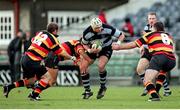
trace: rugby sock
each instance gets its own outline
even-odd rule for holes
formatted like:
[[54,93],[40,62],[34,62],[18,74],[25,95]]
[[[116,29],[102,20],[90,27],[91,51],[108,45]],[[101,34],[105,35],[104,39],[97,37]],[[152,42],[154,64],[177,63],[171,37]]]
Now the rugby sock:
[[156,90],[159,94],[160,87],[161,88],[166,77],[165,74],[160,73],[157,78],[156,83]]
[[145,84],[146,90],[148,91],[148,95],[149,93],[152,97],[153,98],[159,98],[159,97],[157,93],[154,85],[152,84],[154,83],[148,82]]
[[166,92],[170,92],[170,88],[168,83],[166,79],[166,77],[163,83],[164,91]]
[[34,91],[31,93],[35,96],[38,96],[41,92],[49,87],[49,84],[45,81],[43,80],[45,79],[41,79],[37,84],[36,86],[35,84]]
[[101,88],[105,88],[105,85],[107,80],[106,79],[107,73],[106,69],[105,71],[99,73],[100,78],[100,82]]
[[144,72],[141,74],[139,74],[140,79],[143,81],[144,79],[145,73]]
[[28,80],[26,79],[22,79],[24,80],[20,80],[14,83],[15,87],[23,87],[27,85],[28,84]]
[[23,87],[27,85],[28,81],[27,79],[25,79],[17,81],[10,85],[8,85],[9,89],[11,89],[19,87]]
[[90,79],[89,81],[90,77],[89,73],[85,73],[82,75],[81,76],[82,81],[85,91],[91,91],[90,86]]

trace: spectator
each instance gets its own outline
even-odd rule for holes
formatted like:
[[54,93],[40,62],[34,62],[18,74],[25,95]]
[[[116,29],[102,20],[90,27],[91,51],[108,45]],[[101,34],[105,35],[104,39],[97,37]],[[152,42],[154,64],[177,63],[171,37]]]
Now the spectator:
[[134,31],[133,26],[130,20],[131,19],[127,17],[126,19],[125,17],[125,23],[122,28],[122,30],[124,33],[127,39],[123,40],[126,42],[130,41],[134,35]]
[[106,16],[105,13],[105,9],[103,8],[101,9],[100,10],[98,16],[98,18],[103,22],[101,23],[107,24]]
[[25,51],[28,49],[29,45],[30,45],[28,40],[26,38],[26,34],[22,32],[24,31],[20,30],[19,30],[16,37],[11,41],[8,47],[8,54],[10,66],[11,74],[11,78],[12,82],[16,81],[20,79],[21,72],[21,68],[20,63],[21,56],[24,52]]

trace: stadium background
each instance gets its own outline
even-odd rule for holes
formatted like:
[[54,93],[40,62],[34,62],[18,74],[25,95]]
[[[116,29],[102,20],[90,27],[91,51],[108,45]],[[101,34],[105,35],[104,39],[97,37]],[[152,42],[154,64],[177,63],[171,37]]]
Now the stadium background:
[[[180,83],[179,57],[180,55],[180,30],[179,32],[180,26],[180,1],[178,0],[88,0],[90,1],[84,0],[0,0],[0,70],[0,84],[9,83],[11,80],[9,76],[7,51],[7,47],[10,41],[15,37],[15,33],[20,29],[23,29],[23,31],[30,31],[33,37],[37,31],[45,29],[47,24],[52,21],[58,23],[61,29],[59,40],[62,42],[72,39],[79,39],[82,35],[83,30],[88,26],[91,18],[97,16],[98,12],[101,8],[105,8],[106,17],[109,24],[119,29],[122,25],[125,17],[130,17],[132,22],[134,26],[135,36],[134,38],[138,37],[138,31],[142,30],[146,23],[146,16],[148,12],[152,11],[156,12],[158,16],[161,21],[165,22],[168,17],[170,26],[171,27],[166,28],[167,32],[171,33],[174,37],[176,45],[175,46],[175,51],[177,59],[177,66],[171,72],[171,84],[176,85]],[[112,57],[107,66],[108,76],[108,83],[111,85],[137,85],[141,83],[139,79],[135,74],[135,70],[138,60],[140,56],[137,49],[130,50],[126,50],[113,53]],[[79,70],[74,70],[62,70],[59,77],[61,78],[57,80],[59,85],[76,85],[80,83],[76,79]],[[96,62],[90,67],[91,81],[94,85],[98,83],[97,76],[98,76]],[[65,65],[71,68],[72,62],[64,62],[59,65]],[[62,77],[69,77],[66,75],[70,75],[71,79],[65,82],[62,81]]]

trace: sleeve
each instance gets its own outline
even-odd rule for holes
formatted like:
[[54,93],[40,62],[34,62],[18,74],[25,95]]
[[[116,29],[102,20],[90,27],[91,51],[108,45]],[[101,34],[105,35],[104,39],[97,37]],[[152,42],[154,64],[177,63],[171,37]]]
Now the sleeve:
[[81,43],[85,45],[89,44],[89,42],[87,38],[89,35],[90,37],[90,33],[89,33],[86,31],[83,32],[83,36],[81,42]]
[[111,33],[111,35],[117,38],[123,33],[119,30],[109,25],[107,25],[108,28],[112,30]]
[[78,43],[75,47],[75,50],[77,54],[81,54],[79,52],[80,50],[84,50],[83,46],[79,43],[79,45]]
[[148,33],[146,34],[142,37],[134,41],[138,47],[140,47],[144,44],[147,44],[147,40],[148,42],[147,37]]
[[59,55],[61,55],[63,51],[63,49],[61,47],[59,42],[57,38],[53,36],[51,36],[51,41],[53,44],[51,48],[54,53],[54,54]]
[[117,38],[123,33],[117,29],[116,29],[113,36]]

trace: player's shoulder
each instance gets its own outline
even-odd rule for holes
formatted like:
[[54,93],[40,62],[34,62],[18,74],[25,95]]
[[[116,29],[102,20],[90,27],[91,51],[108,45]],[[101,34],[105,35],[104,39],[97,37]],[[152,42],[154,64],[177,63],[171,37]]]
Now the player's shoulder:
[[155,33],[156,32],[151,32],[153,31],[149,32],[148,32],[143,35],[144,37],[148,37]]
[[148,24],[144,26],[144,31],[147,32],[151,32],[150,25]]
[[104,28],[108,28],[112,29],[113,27],[111,25],[107,24],[104,24],[103,22],[102,27]]
[[93,32],[91,26],[88,26],[83,32],[83,34],[85,34],[89,32]]

